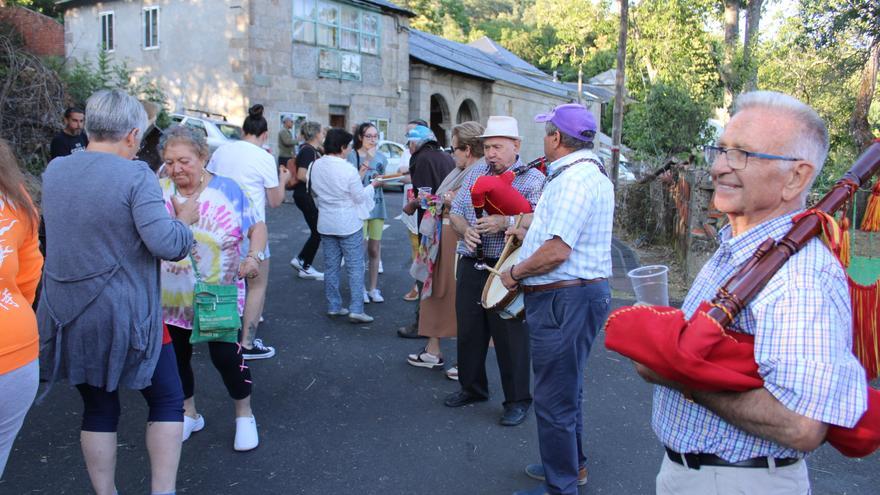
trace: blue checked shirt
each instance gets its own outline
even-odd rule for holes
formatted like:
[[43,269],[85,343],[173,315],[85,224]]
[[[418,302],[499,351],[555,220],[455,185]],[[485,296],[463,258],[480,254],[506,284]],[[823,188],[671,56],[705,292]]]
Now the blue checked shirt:
[[[560,265],[552,271],[541,275],[526,278],[521,282],[526,285],[541,285],[565,280],[607,278],[612,275],[611,245],[614,205],[614,192],[612,182],[591,162],[582,162],[571,166],[545,185],[519,254],[520,261],[529,257],[546,241],[557,236],[571,248],[570,256]],[[581,150],[562,157],[548,166],[548,178],[561,167],[587,157],[602,163],[592,151]]]
[[[476,222],[476,216],[472,204],[470,191],[479,176],[490,174],[490,167],[484,162],[473,165],[463,180],[462,186],[455,198],[451,207],[450,213],[464,217],[470,226],[474,226]],[[544,175],[536,169],[532,169],[527,172],[514,178],[512,186],[522,194],[534,208],[540,197],[544,179]],[[486,234],[482,236],[483,253],[485,258],[498,258],[502,252],[505,240],[503,232],[495,234]],[[475,257],[475,253],[468,250],[463,241],[459,241],[457,248],[457,253],[469,257]],[[515,169],[524,166],[518,157],[516,163],[511,167]]]
[[[766,389],[787,408],[801,415],[829,424],[851,427],[860,419],[867,406],[865,372],[852,353],[851,306],[846,275],[841,265],[819,239],[813,239],[799,252],[793,256],[736,318],[731,328],[755,336],[755,359]],[[655,386],[652,424],[656,434],[665,445],[678,452],[715,454],[731,462],[762,456],[787,457],[804,457],[806,453],[796,451],[747,433],[728,423],[707,409],[686,400],[681,393],[662,386]],[[718,290],[754,252],[760,243],[769,237],[780,239],[792,225],[792,213],[765,222],[735,237],[731,237],[730,225],[719,233],[721,245],[698,275],[683,304],[683,312],[690,318],[702,300],[711,300]]]

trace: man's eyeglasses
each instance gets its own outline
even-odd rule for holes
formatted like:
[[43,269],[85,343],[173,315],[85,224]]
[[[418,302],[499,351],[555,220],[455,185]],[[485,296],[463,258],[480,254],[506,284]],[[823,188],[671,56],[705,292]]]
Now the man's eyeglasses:
[[801,158],[797,158],[756,152],[752,152],[736,148],[728,148],[716,146],[704,146],[703,150],[706,161],[710,166],[722,155],[726,157],[728,166],[732,169],[737,170],[743,170],[748,164],[749,157],[770,160],[795,161],[801,161]]
[[465,151],[468,149],[466,145],[461,145],[463,146],[453,147],[447,147],[441,149],[449,154],[453,154],[456,150],[461,151]]
[[365,134],[362,136],[366,139],[378,139],[380,135],[376,134]]

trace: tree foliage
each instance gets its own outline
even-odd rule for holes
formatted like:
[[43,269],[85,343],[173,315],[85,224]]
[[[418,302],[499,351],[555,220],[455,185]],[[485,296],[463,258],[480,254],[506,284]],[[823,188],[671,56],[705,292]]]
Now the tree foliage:
[[14,5],[24,7],[36,11],[45,15],[51,17],[61,20],[62,12],[57,8],[55,0],[8,0],[7,5]]
[[668,156],[692,150],[708,142],[710,138],[708,121],[712,113],[712,106],[705,102],[694,99],[689,90],[675,83],[657,81],[650,89],[643,102],[632,104],[624,118],[623,132],[627,139],[627,143],[633,148],[651,155]]

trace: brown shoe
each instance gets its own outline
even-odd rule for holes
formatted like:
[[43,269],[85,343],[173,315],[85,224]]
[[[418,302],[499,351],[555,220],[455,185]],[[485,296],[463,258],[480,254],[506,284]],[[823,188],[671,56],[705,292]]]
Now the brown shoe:
[[[545,481],[546,477],[543,465],[541,464],[528,464],[525,469],[525,474],[531,478],[541,481]],[[587,484],[587,471],[586,466],[581,466],[579,469],[577,482],[578,486],[583,486]]]

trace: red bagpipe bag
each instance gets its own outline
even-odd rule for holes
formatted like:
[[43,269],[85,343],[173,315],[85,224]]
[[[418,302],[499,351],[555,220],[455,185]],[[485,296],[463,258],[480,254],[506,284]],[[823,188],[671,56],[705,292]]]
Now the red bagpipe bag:
[[511,185],[516,176],[513,171],[509,170],[499,175],[485,175],[478,177],[471,189],[472,204],[474,208],[483,208],[488,214],[509,215],[516,215],[522,213],[532,213],[532,207],[528,200],[517,190]]
[[[605,325],[606,347],[648,367],[663,377],[683,384],[687,388],[704,391],[729,391],[742,392],[764,386],[754,359],[754,336],[726,330],[707,314],[711,304],[704,301],[690,320],[686,320],[682,311],[673,307],[641,306],[623,307],[611,313]],[[851,457],[865,457],[880,448],[880,392],[868,386],[868,409],[853,429],[830,425],[825,439],[844,455]]]

